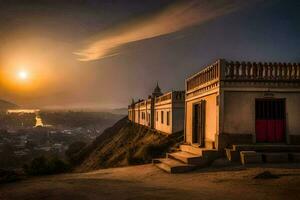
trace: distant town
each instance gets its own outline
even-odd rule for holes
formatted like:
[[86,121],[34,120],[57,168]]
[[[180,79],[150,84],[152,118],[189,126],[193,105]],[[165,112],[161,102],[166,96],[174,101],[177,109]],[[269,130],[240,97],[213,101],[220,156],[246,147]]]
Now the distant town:
[[34,158],[40,156],[57,156],[61,158],[65,158],[65,152],[70,144],[79,141],[83,142],[87,144],[94,140],[98,136],[102,133],[104,129],[112,125],[123,116],[122,115],[100,112],[80,112],[64,111],[56,112],[18,109],[16,110],[10,110],[1,112],[0,117],[0,158],[1,156],[0,165],[1,168],[20,168],[24,164]]

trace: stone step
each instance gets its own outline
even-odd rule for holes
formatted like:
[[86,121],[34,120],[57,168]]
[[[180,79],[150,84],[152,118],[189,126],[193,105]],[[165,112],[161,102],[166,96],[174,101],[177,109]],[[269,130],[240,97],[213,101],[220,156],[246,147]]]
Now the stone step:
[[282,152],[278,153],[263,153],[263,160],[268,163],[285,163],[289,162],[289,157],[288,153]]
[[157,160],[153,161],[154,165],[163,170],[170,173],[181,173],[193,170],[196,166],[188,164],[186,164],[176,160],[168,158],[165,158],[161,159],[155,159]]
[[164,171],[170,173],[172,173],[171,170],[170,166],[167,165],[163,163],[156,163],[155,166]]
[[296,145],[278,144],[247,144],[243,145],[232,145],[232,149],[236,151],[250,151],[267,152],[300,152],[300,145]]
[[215,149],[203,149],[202,152],[202,157],[211,161],[221,157],[224,157],[224,152],[219,151]]
[[236,151],[230,148],[225,148],[225,150],[226,156],[229,161],[234,161],[232,162],[236,161],[240,161],[240,152],[238,151]]
[[215,149],[203,148],[198,147],[190,145],[180,145],[180,150],[186,152],[199,156],[203,156],[202,157],[211,161],[213,160],[221,157],[224,156],[223,152],[221,152]]
[[196,155],[200,155],[201,157],[202,153],[202,149],[198,147],[196,147],[189,145],[180,145],[180,150],[186,152],[191,153]]
[[195,165],[199,166],[203,166],[207,165],[207,160],[205,159],[201,156],[197,155],[182,151],[177,152],[168,154],[167,155],[168,158],[172,158],[178,160],[187,164]]
[[254,152],[256,151],[241,151],[240,154],[241,163],[244,165],[247,164],[254,164],[261,163],[263,162],[262,158],[262,154],[260,153]]

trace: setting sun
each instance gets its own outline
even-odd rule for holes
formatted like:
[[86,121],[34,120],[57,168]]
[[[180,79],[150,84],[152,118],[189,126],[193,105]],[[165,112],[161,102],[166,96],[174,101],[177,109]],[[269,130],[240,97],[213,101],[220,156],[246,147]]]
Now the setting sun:
[[28,77],[28,72],[23,70],[21,71],[19,71],[18,74],[19,79],[24,80],[26,80]]

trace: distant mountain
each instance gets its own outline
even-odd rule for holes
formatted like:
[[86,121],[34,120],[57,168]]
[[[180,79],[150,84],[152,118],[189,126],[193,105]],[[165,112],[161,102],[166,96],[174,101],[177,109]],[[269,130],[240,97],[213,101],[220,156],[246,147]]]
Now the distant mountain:
[[0,99],[0,110],[3,111],[10,109],[15,109],[19,107],[19,106],[13,103],[3,100]]
[[116,114],[123,115],[127,115],[128,113],[128,109],[126,108],[115,108],[117,109],[113,109],[111,112],[111,113]]

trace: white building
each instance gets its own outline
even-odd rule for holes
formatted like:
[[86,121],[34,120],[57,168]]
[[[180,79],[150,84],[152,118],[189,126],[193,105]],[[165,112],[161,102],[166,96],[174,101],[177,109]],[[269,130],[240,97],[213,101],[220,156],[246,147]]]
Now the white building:
[[162,94],[160,89],[158,85],[157,85],[153,92],[151,96],[149,96],[147,100],[140,100],[136,102],[133,101],[131,105],[128,106],[128,119],[133,122],[156,130],[165,133],[169,134],[177,132],[183,130],[184,120],[184,107],[185,91],[174,91]]

